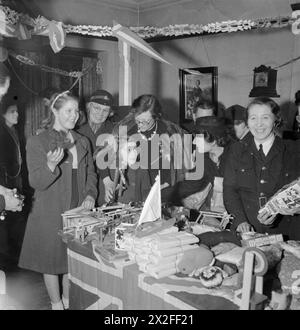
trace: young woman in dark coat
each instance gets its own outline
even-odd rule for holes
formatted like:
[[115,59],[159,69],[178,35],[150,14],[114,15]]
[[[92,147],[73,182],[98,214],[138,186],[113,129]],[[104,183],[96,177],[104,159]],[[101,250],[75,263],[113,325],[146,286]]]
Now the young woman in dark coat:
[[[202,162],[196,165],[202,167],[194,170],[204,173],[196,180],[186,180],[179,182],[173,187],[167,188],[168,196],[166,193],[162,194],[162,198],[164,198],[168,201],[177,205],[181,205],[186,198],[204,190],[208,183],[211,183],[211,189],[204,203],[200,209],[211,210],[212,206],[212,198],[216,196],[215,184],[222,186],[224,174],[224,168],[230,146],[234,142],[228,130],[224,119],[213,116],[205,116],[207,117],[198,118],[192,131],[195,135],[193,142],[196,147],[195,153],[199,154],[195,157],[201,157]],[[224,208],[222,201],[220,200],[219,208]],[[198,210],[198,203],[193,208]]]
[[15,127],[18,123],[18,116],[19,116],[17,103],[16,99],[9,98],[5,97],[1,105],[0,128],[0,184],[4,185],[9,188],[17,188],[19,192],[21,192],[22,186],[21,170],[22,164],[21,152],[20,147],[20,143],[18,133]]
[[[97,194],[95,169],[88,139],[76,133],[73,129],[78,119],[78,100],[68,92],[56,93],[52,96],[50,104],[51,114],[46,130],[42,131],[39,135],[33,136],[27,141],[27,160],[29,175],[29,183],[35,189],[33,207],[28,219],[26,230],[19,263],[20,267],[43,273],[45,283],[52,305],[52,309],[59,309],[68,308],[68,282],[67,249],[58,233],[62,228],[62,219],[61,214],[68,210],[81,205],[87,209],[93,208]],[[62,302],[59,290],[59,274],[63,274],[63,289]]]
[[[14,197],[14,191],[6,186],[7,171],[8,171],[6,159],[6,155],[10,150],[7,149],[8,146],[4,143],[2,143],[6,138],[8,133],[7,129],[10,129],[6,126],[5,117],[0,116],[2,124],[0,130],[1,130],[0,143],[0,161],[2,165],[0,169],[0,214],[4,211],[21,211],[22,207],[22,204],[18,198]],[[7,226],[8,222],[4,221],[0,221],[0,270],[8,262],[7,257],[9,252],[8,249],[8,230]],[[3,63],[0,63],[0,104],[3,98],[7,93],[10,85],[10,76],[8,71],[6,67]],[[2,107],[4,116],[6,114],[7,106],[3,104]]]
[[[0,128],[0,184],[11,189],[17,189],[18,193],[23,194],[22,175],[22,162],[21,149],[18,131],[15,127],[18,123],[19,112],[18,111],[17,98],[6,95],[1,105]],[[18,256],[21,248],[25,226],[25,219],[26,217],[24,213],[16,213],[8,212],[5,216],[5,221],[1,222],[2,240],[1,245],[7,247],[10,260],[17,262]]]
[[259,213],[260,208],[263,207],[267,200],[272,196],[283,186],[294,180],[300,175],[299,168],[299,144],[293,141],[287,141],[283,140],[274,134],[274,130],[280,122],[280,108],[272,99],[263,97],[252,100],[247,109],[247,120],[248,126],[252,135],[246,139],[237,143],[232,146],[225,168],[224,183],[224,200],[227,211],[235,216],[231,229],[241,232],[246,232],[253,229],[257,232],[264,233],[280,233],[291,239],[300,239],[300,222],[297,216],[284,216],[282,215],[272,216],[266,213]]

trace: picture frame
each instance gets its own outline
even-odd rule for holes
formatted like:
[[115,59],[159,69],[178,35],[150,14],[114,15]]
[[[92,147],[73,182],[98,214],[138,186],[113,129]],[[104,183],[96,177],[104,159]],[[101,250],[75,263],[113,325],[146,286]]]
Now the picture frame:
[[180,110],[180,123],[184,123],[191,122],[193,119],[192,115],[193,111],[193,107],[195,103],[201,99],[210,100],[213,104],[213,105],[217,106],[217,97],[218,67],[199,67],[195,68],[179,69],[179,88]]

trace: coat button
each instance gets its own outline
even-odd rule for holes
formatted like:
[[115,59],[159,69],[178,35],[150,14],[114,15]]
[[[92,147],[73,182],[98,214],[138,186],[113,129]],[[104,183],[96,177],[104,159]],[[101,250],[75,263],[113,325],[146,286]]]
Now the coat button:
[[286,173],[285,176],[289,176],[289,173]]
[[263,165],[262,170],[266,170],[267,168],[264,166]]
[[245,172],[245,169],[241,169],[241,172]]
[[263,184],[266,182],[266,181],[262,179],[261,181],[260,179],[260,183]]
[[265,195],[264,194],[262,191],[260,194],[261,197]]

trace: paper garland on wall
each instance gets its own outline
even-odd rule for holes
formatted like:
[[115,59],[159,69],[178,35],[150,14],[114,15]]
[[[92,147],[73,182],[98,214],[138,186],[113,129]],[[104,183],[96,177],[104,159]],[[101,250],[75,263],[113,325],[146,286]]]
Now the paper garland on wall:
[[[112,27],[108,26],[82,25],[68,25],[61,22],[49,21],[44,17],[40,16],[35,19],[31,18],[26,14],[18,13],[6,6],[0,5],[0,34],[9,37],[17,37],[21,39],[25,39],[30,38],[31,34],[48,36],[50,40],[50,44],[54,52],[60,51],[63,47],[65,43],[65,34],[70,33],[104,38],[113,36]],[[300,20],[296,14],[286,17],[264,18],[241,20],[230,20],[222,22],[210,23],[205,25],[199,24],[178,24],[161,27],[145,26],[147,27],[129,27],[129,29],[137,34],[140,38],[147,39],[151,38],[172,37],[194,36],[206,34],[224,33],[228,33],[240,31],[245,31],[253,29],[270,28],[280,28],[292,26],[292,32],[298,35],[298,27],[300,24]]]

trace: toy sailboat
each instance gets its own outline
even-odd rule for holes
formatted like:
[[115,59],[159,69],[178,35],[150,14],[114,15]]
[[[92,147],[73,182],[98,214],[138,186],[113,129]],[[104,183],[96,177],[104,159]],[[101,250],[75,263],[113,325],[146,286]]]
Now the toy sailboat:
[[160,171],[155,180],[155,182],[150,191],[144,204],[140,217],[138,221],[138,226],[146,222],[152,222],[161,219],[161,198],[160,177]]

